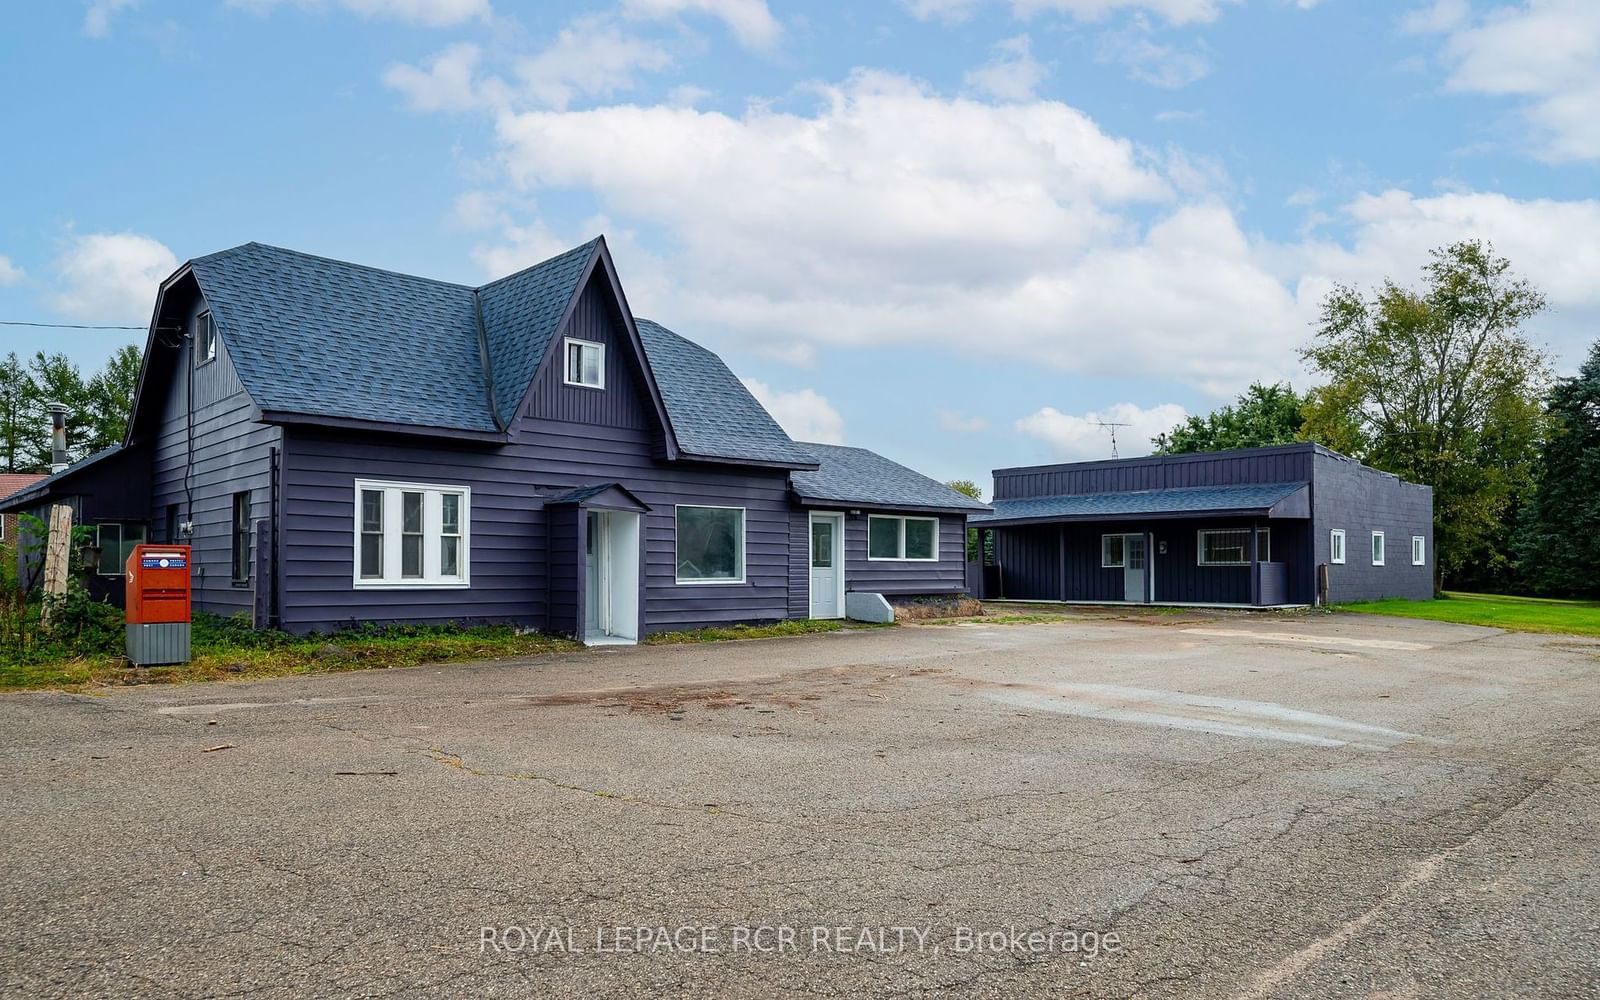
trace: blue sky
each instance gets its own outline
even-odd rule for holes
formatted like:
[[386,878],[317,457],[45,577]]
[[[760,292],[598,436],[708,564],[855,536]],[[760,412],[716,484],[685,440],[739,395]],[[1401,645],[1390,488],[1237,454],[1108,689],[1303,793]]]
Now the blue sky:
[[[1567,371],[1600,332],[1600,7],[1582,0],[1474,4],[1463,0],[936,0],[830,5],[767,0],[622,0],[579,6],[468,0],[101,0],[9,6],[0,33],[0,118],[11,149],[0,159],[0,320],[143,325],[158,281],[182,260],[252,239],[445,279],[478,283],[605,232],[634,309],[718,350],[796,436],[869,446],[940,477],[986,478],[990,467],[1109,454],[1098,420],[1125,421],[1124,455],[1185,412],[1206,412],[1254,379],[1304,378],[1295,355],[1330,285],[1414,278],[1428,248],[1469,236],[1488,238],[1548,294],[1553,309],[1531,328]],[[62,350],[89,368],[138,332],[0,329],[0,351]]]

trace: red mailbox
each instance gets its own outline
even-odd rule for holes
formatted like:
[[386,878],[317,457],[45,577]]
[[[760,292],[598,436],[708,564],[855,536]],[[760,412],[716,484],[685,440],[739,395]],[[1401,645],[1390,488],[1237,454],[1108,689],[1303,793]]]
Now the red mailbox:
[[135,546],[126,564],[126,623],[131,624],[188,623],[191,618],[190,547],[182,545],[142,544]]

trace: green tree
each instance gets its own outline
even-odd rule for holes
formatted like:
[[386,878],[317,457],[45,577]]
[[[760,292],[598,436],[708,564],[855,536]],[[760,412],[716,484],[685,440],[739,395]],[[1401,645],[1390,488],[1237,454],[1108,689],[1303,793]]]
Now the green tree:
[[[976,500],[982,501],[982,490],[973,480],[952,480],[945,484],[957,492]],[[968,527],[966,534],[966,554],[969,561],[977,558],[978,538],[977,528]]]
[[1386,280],[1370,299],[1351,287],[1337,287],[1323,302],[1318,332],[1301,357],[1328,382],[1310,393],[1301,434],[1406,479],[1434,487],[1436,586],[1455,576],[1504,575],[1509,568],[1507,517],[1532,484],[1531,460],[1543,435],[1542,396],[1551,379],[1548,361],[1523,335],[1521,325],[1544,308],[1544,297],[1481,241],[1464,241],[1432,252],[1419,289],[1408,289]]
[[30,426],[31,413],[32,383],[26,370],[14,352],[0,362],[0,471],[11,473],[36,471],[31,462],[31,443],[41,430],[36,426]]
[[82,412],[85,401],[85,386],[78,368],[63,354],[47,354],[40,350],[28,363],[27,372],[29,381],[26,411],[26,423],[37,430],[26,438],[29,467],[36,471],[47,471],[51,463],[50,417],[47,404],[58,402],[67,406],[69,411],[68,438],[69,458],[76,459],[87,453],[79,446],[73,416]]
[[1291,443],[1298,440],[1304,420],[1302,412],[1305,401],[1288,383],[1266,385],[1256,382],[1232,404],[1226,405],[1203,417],[1191,416],[1168,432],[1157,435],[1152,441],[1156,455],[1216,451]]
[[102,369],[85,384],[82,400],[83,410],[76,422],[80,430],[83,452],[91,453],[122,442],[141,370],[142,352],[134,345],[126,345],[114,353]]
[[1541,593],[1600,596],[1600,342],[1596,343],[1576,377],[1559,381],[1548,396],[1549,433],[1536,464],[1536,488],[1520,522],[1517,550],[1519,577],[1531,589]]

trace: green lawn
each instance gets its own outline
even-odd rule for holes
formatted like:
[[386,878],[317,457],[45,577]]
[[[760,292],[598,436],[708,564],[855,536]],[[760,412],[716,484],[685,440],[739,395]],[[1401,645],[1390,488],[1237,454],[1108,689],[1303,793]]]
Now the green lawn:
[[1515,631],[1567,634],[1600,637],[1600,602],[1532,598],[1511,596],[1447,592],[1440,599],[1429,601],[1390,599],[1381,601],[1336,605],[1337,610],[1495,627]]

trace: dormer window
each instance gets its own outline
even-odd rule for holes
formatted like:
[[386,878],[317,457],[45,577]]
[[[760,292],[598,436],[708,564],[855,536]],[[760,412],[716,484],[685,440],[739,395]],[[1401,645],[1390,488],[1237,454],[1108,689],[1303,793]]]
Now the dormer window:
[[600,389],[604,388],[604,367],[605,345],[589,341],[567,338],[565,342],[566,361],[565,384]]
[[215,359],[217,348],[216,328],[211,315],[209,311],[200,313],[196,319],[194,340],[195,352],[195,364],[200,365]]

